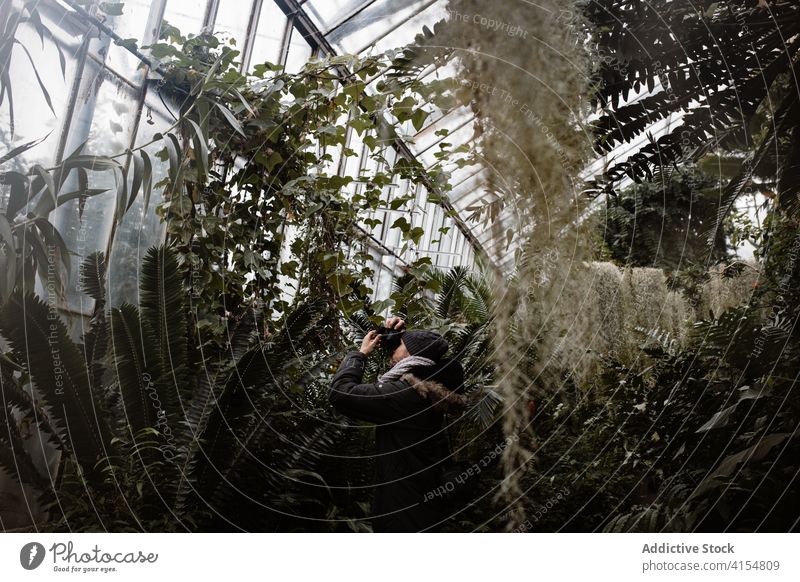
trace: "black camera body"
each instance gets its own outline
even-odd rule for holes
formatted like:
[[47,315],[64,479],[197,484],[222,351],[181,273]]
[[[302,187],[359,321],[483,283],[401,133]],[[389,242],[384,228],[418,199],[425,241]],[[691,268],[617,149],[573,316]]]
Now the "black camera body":
[[380,344],[383,350],[390,354],[400,345],[402,336],[406,331],[402,329],[396,329],[386,328],[384,325],[377,328],[376,332],[381,338]]

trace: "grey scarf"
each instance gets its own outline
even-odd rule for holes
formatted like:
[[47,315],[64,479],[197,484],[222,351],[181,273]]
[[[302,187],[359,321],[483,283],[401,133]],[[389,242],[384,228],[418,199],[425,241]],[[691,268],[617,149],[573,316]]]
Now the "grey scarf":
[[385,373],[377,380],[382,383],[385,382],[398,379],[404,374],[419,366],[431,366],[435,365],[435,361],[424,357],[411,355],[401,360]]

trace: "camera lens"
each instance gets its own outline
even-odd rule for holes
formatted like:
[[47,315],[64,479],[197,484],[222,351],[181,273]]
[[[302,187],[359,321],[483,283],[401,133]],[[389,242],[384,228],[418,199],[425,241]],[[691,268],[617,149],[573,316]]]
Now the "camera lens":
[[376,333],[381,336],[381,347],[387,352],[391,353],[400,345],[401,337],[405,330],[390,329],[383,326],[377,327]]

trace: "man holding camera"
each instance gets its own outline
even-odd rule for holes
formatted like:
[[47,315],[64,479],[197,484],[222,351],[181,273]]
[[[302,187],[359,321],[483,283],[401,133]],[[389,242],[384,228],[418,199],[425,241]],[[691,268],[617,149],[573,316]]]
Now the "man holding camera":
[[[373,505],[373,532],[409,532],[436,531],[445,518],[445,506],[440,498],[430,494],[439,488],[443,464],[451,454],[443,421],[446,410],[460,409],[466,404],[463,394],[464,372],[459,362],[444,357],[450,346],[440,334],[430,331],[405,329],[405,321],[393,316],[380,329],[371,331],[365,336],[359,351],[348,352],[332,382],[329,393],[330,402],[341,413],[352,418],[376,423],[375,490]],[[390,358],[391,368],[372,384],[361,383],[367,357],[379,345]]]

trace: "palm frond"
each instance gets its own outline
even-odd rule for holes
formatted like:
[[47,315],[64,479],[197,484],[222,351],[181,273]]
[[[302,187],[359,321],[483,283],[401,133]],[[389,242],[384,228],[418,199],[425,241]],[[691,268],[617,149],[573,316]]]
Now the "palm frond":
[[162,381],[170,381],[157,376],[158,356],[155,334],[141,318],[137,308],[129,304],[124,304],[111,310],[111,324],[113,343],[111,347],[111,354],[121,401],[123,417],[130,437],[145,428],[156,428],[158,411],[156,400],[167,415],[176,416],[179,412],[176,406],[170,407],[170,402],[166,399],[162,400],[162,394],[168,386],[163,386]]
[[191,395],[188,377],[188,365],[187,322],[185,308],[185,294],[178,271],[178,265],[175,251],[165,246],[149,248],[142,265],[140,285],[141,307],[141,320],[146,327],[152,330],[158,357],[155,362],[148,362],[156,382],[165,389],[169,386],[169,392],[162,395],[162,402],[167,399],[166,405],[171,408],[177,407],[180,396],[189,399]]
[[44,405],[49,407],[51,418],[57,423],[59,434],[70,446],[85,472],[92,470],[96,461],[110,446],[111,432],[106,413],[101,407],[95,394],[86,388],[89,384],[87,372],[80,350],[70,338],[65,325],[60,319],[52,316],[46,304],[32,293],[24,295],[18,291],[13,294],[0,314],[0,331],[8,340],[18,360],[23,362],[34,383]]

